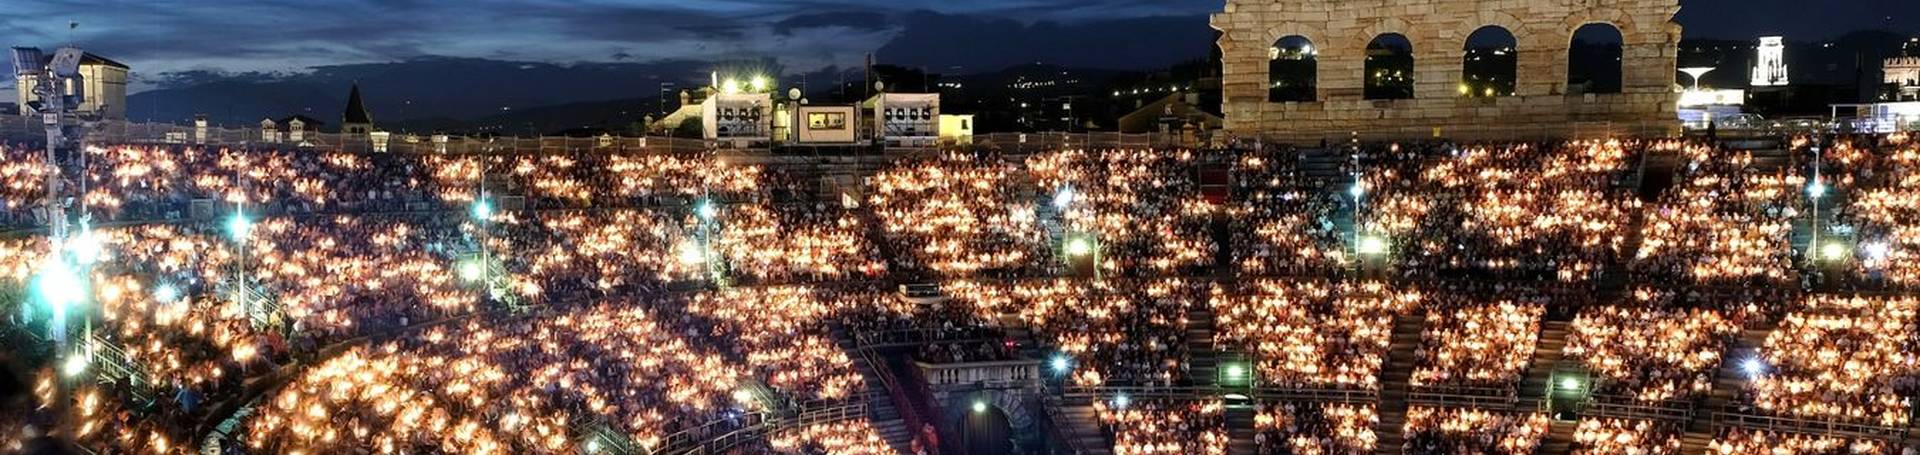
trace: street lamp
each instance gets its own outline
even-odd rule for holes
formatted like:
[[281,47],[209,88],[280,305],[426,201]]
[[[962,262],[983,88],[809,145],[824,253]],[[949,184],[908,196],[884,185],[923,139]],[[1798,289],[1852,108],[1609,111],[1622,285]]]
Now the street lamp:
[[484,222],[489,220],[493,214],[493,208],[490,202],[483,197],[475,201],[472,208],[472,214],[475,219]]
[[229,235],[236,241],[243,241],[250,234],[253,224],[243,213],[237,211],[229,219],[226,224]]

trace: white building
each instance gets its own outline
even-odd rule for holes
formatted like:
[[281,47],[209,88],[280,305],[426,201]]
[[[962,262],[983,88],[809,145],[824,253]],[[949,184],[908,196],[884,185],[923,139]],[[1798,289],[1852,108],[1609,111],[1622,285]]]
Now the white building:
[[1789,84],[1788,66],[1784,54],[1785,49],[1782,36],[1772,36],[1770,37],[1761,37],[1757,49],[1756,65],[1753,69],[1751,79],[1751,85],[1758,87],[1784,86]]
[[[84,53],[78,70],[83,80],[84,96],[79,111],[83,113],[96,113],[106,119],[126,119],[127,94],[126,87],[130,67],[122,63],[90,53]],[[21,75],[16,77],[16,93],[21,115],[31,114],[28,104],[35,100],[32,88],[39,83],[37,76]],[[52,54],[48,54],[42,63],[51,63]]]
[[747,147],[756,144],[770,144],[773,134],[774,106],[770,95],[765,93],[720,93],[707,97],[701,105],[701,115],[705,139],[731,143],[737,147]]
[[881,93],[866,101],[862,106],[872,120],[871,137],[878,143],[888,146],[915,147],[936,145],[940,138],[940,99],[938,94]]
[[1884,82],[1894,90],[1890,94],[1893,101],[1920,101],[1920,57],[1896,57],[1885,60],[1883,66]]

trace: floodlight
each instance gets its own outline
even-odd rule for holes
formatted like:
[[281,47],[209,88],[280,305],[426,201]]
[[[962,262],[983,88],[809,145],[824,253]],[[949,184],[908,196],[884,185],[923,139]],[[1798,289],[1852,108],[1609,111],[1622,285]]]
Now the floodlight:
[[1562,390],[1571,391],[1575,391],[1580,389],[1582,384],[1578,378],[1570,377],[1566,377],[1561,380],[1559,385]]
[[1092,253],[1094,248],[1091,241],[1084,237],[1076,237],[1068,241],[1066,248],[1066,253],[1070,256],[1078,257],[1087,255]]
[[1379,236],[1369,235],[1361,238],[1358,245],[1358,252],[1363,255],[1376,256],[1387,253],[1389,248],[1387,241]]
[[70,378],[78,377],[86,371],[89,361],[87,354],[83,352],[76,352],[71,354],[63,361],[61,369],[62,373]]
[[154,291],[154,299],[159,302],[168,303],[176,301],[179,297],[179,290],[173,285],[164,283],[157,286]]
[[769,85],[768,79],[762,75],[756,75],[751,78],[749,85],[750,89],[754,92],[764,92],[768,89]]
[[1763,362],[1756,358],[1749,358],[1742,363],[1741,367],[1743,371],[1747,373],[1750,377],[1757,378],[1765,372],[1766,366]]
[[243,213],[236,212],[227,222],[227,227],[229,235],[236,241],[243,240],[250,234],[253,224]]
[[741,87],[739,81],[729,78],[722,82],[722,84],[720,88],[722,93],[730,95],[740,93]]
[[981,414],[987,412],[988,406],[984,401],[976,400],[971,405],[972,411],[977,414]]
[[1848,246],[1838,242],[1831,242],[1821,247],[1820,253],[1823,258],[1830,261],[1836,261],[1845,259],[1850,252]]

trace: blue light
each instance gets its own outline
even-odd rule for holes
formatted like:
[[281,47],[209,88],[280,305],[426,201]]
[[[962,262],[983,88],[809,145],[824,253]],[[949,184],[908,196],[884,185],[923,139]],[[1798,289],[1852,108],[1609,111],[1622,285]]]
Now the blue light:
[[1050,364],[1052,369],[1059,373],[1063,373],[1069,370],[1071,366],[1070,361],[1066,355],[1062,354],[1057,354],[1051,359]]
[[493,209],[489,201],[482,199],[476,201],[473,206],[472,211],[474,218],[484,221],[490,219],[493,213]]
[[245,217],[244,213],[235,213],[228,221],[226,225],[230,235],[234,240],[242,240],[248,237],[253,226],[253,223]]

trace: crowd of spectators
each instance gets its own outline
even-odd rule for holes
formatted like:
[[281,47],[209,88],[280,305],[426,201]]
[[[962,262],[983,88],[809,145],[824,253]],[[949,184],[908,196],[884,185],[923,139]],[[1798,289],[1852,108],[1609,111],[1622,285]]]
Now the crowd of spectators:
[[1405,441],[1405,454],[1486,454],[1521,455],[1534,453],[1547,434],[1550,421],[1546,414],[1533,413],[1519,414],[1470,409],[1451,409],[1414,406],[1407,411],[1403,437]]
[[1920,329],[1916,328],[1920,299],[1907,296],[1849,296],[1821,295],[1807,297],[1799,308],[1784,317],[1777,330],[1769,334],[1760,353],[1764,362],[1749,369],[1758,376],[1752,381],[1746,394],[1760,412],[1778,415],[1904,428],[1910,421],[1912,406],[1908,398],[1916,392],[1920,370],[1916,369],[1913,353],[1920,352]]
[[1540,336],[1540,321],[1545,312],[1542,305],[1521,301],[1501,301],[1495,302],[1437,306],[1428,312],[1410,383],[1417,387],[1458,387],[1492,389],[1510,389],[1515,386],[1532,360],[1535,343]]
[[1463,147],[1449,144],[1410,145],[1412,156],[1432,157],[1421,161],[1369,167],[1350,193],[1363,202],[1362,235],[1383,237],[1372,241],[1392,246],[1394,263],[1403,274],[1422,276],[1525,278],[1547,281],[1590,282],[1620,253],[1637,202],[1619,188],[1618,181],[1644,144],[1615,141],[1580,141],[1561,144],[1517,144]]
[[1377,390],[1379,374],[1390,344],[1394,318],[1420,306],[1420,292],[1395,288],[1383,282],[1338,282],[1278,280],[1258,280],[1236,291],[1216,286],[1209,302],[1214,312],[1216,346],[1235,347],[1252,355],[1257,376],[1262,383],[1290,388],[1323,388]]
[[1097,267],[1112,276],[1188,276],[1213,266],[1217,248],[1212,230],[1212,216],[1221,208],[1201,195],[1193,152],[1140,149],[1119,150],[1070,150],[1032,156],[1025,165],[1036,188],[1053,195],[1052,209],[1059,214],[1056,221],[1065,236],[1092,234],[1099,250]]
[[1709,442],[1708,453],[1722,455],[1765,453],[1787,455],[1890,455],[1894,453],[1885,443],[1869,439],[1852,439],[1841,437],[1738,428],[1731,428],[1720,432],[1716,438]]
[[1094,405],[1096,413],[1114,441],[1112,450],[1115,455],[1188,454],[1197,455],[1226,455],[1229,439],[1225,427],[1226,421],[1224,404],[1218,401],[1139,400],[1135,402],[1120,401],[1115,403],[1096,401]]
[[1329,276],[1341,273],[1349,260],[1342,234],[1333,219],[1341,204],[1352,204],[1333,193],[1319,190],[1303,181],[1295,165],[1296,157],[1284,155],[1297,152],[1291,149],[1253,151],[1237,158],[1232,169],[1232,204],[1228,210],[1231,250],[1235,265],[1242,274],[1278,276]]
[[1255,417],[1255,429],[1254,442],[1262,455],[1312,454],[1331,455],[1361,455],[1375,453],[1378,440],[1374,430],[1380,421],[1373,405],[1337,404],[1300,404],[1288,402],[1261,406]]
[[1682,451],[1681,435],[1685,430],[1675,424],[1655,421],[1607,418],[1582,418],[1578,423],[1573,435],[1574,448],[1572,455],[1679,455]]
[[1065,280],[1045,280],[1017,283],[1010,293],[1021,319],[1036,329],[1036,334],[1051,342],[1052,348],[1071,357],[1077,365],[1072,374],[1072,384],[1088,387],[1107,385],[1175,385],[1190,380],[1191,355],[1187,341],[1188,313],[1208,291],[1204,283],[1182,279],[1156,279],[1137,282],[1105,281],[1089,285]]
[[1740,333],[1740,325],[1712,309],[1669,309],[1648,307],[1604,306],[1586,309],[1574,320],[1563,352],[1568,358],[1576,359],[1599,378],[1594,389],[1596,393],[1627,396],[1642,402],[1658,402],[1666,400],[1684,400],[1699,396],[1709,391],[1716,368],[1722,363],[1725,346]]
[[1044,268],[1049,256],[1046,234],[1039,224],[1036,202],[1019,200],[1014,182],[1020,171],[1013,163],[998,157],[951,154],[933,158],[907,159],[868,178],[869,210],[878,218],[896,255],[893,262],[910,271],[949,277],[1009,277],[1033,275]]
[[1642,242],[1629,269],[1646,282],[1675,282],[1706,286],[1774,286],[1798,283],[1799,277],[1793,266],[1793,251],[1789,244],[1793,230],[1792,221],[1803,209],[1802,189],[1807,187],[1807,180],[1789,167],[1765,173],[1755,166],[1752,152],[1726,152],[1703,144],[1672,144],[1687,160],[1688,171],[1682,172],[1677,185],[1662,196],[1646,216]]

